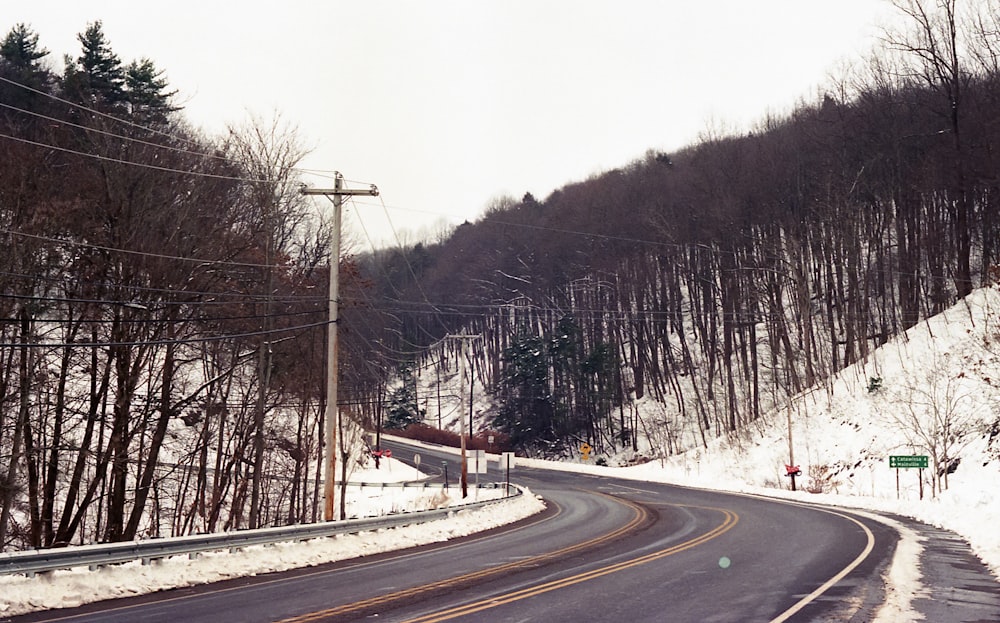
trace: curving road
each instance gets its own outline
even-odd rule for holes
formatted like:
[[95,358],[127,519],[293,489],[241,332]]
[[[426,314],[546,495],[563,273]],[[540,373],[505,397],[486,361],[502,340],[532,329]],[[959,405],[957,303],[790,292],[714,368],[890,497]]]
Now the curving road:
[[[545,498],[548,510],[517,524],[444,544],[256,578],[249,578],[16,618],[12,621],[191,622],[283,621],[289,623],[363,620],[429,622],[444,621],[544,621],[548,623],[591,621],[830,621],[869,620],[872,609],[882,601],[880,576],[895,547],[897,535],[885,525],[843,512],[742,496],[570,473],[517,468],[511,477]],[[448,460],[453,482],[457,473],[454,456],[420,449],[425,468]],[[396,458],[412,456],[413,451],[394,446]]]

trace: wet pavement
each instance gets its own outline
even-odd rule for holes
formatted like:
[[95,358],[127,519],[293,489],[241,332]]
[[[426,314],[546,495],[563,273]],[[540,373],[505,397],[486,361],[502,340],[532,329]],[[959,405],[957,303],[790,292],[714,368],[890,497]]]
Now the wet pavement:
[[895,518],[919,534],[922,540],[921,544],[920,567],[926,594],[915,597],[910,606],[922,615],[927,623],[1000,623],[1000,581],[972,551],[970,545],[956,533],[904,518]]

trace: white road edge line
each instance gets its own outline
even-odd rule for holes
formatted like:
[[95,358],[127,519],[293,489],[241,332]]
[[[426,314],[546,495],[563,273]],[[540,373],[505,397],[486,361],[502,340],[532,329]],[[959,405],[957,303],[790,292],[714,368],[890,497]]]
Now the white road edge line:
[[864,561],[874,548],[875,539],[873,533],[862,523],[856,519],[847,515],[827,509],[816,507],[810,507],[817,510],[841,517],[857,524],[867,534],[867,545],[861,554],[837,574],[769,623],[782,623],[798,612],[841,580]]

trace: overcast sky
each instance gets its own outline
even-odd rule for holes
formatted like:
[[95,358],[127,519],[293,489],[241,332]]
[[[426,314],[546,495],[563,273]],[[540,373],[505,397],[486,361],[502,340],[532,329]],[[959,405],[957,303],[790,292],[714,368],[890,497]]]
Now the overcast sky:
[[[63,55],[79,56],[76,34],[100,19],[112,48],[125,63],[146,56],[165,72],[191,122],[215,134],[254,115],[270,119],[278,112],[312,150],[303,167],[341,171],[351,186],[378,185],[382,196],[353,206],[347,219],[361,218],[380,245],[392,239],[386,212],[396,230],[414,232],[477,217],[490,202],[505,194],[520,199],[527,191],[544,200],[554,189],[641,158],[648,149],[670,151],[694,142],[708,129],[747,128],[770,112],[786,112],[799,98],[814,99],[818,87],[845,62],[858,61],[871,47],[891,9],[884,0],[495,0],[393,0],[230,2],[179,0],[156,4],[124,0],[34,0],[3,9],[3,32],[24,21],[38,33],[55,69],[61,72]],[[315,186],[331,186],[330,180],[314,179]]]

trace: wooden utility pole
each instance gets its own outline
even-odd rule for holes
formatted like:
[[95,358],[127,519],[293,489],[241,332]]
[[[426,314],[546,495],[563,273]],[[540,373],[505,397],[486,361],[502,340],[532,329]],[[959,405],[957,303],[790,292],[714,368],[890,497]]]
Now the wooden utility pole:
[[[461,335],[448,335],[449,338],[462,340],[462,353],[460,356],[460,373],[459,382],[461,389],[461,400],[459,420],[460,422],[461,482],[462,497],[467,498],[468,474],[466,432],[464,407],[466,403],[465,376],[465,364],[468,354],[468,341],[474,339],[479,339],[480,335],[459,334]],[[471,397],[472,394],[470,390],[469,395],[469,411],[472,412]],[[471,434],[471,422],[470,424],[470,436]]]
[[324,520],[329,521],[334,520],[336,465],[336,438],[339,421],[339,411],[337,402],[338,380],[338,337],[337,332],[339,288],[339,267],[342,205],[344,196],[364,195],[369,196],[378,196],[378,189],[373,185],[368,189],[343,189],[343,176],[338,172],[334,172],[335,182],[333,189],[317,189],[303,186],[299,191],[304,195],[323,195],[330,199],[334,206],[334,230],[331,241],[329,286],[328,299],[329,318],[327,348],[327,374],[326,393],[324,466]]

